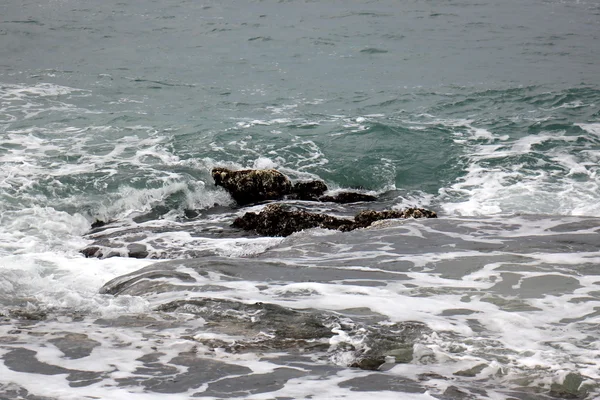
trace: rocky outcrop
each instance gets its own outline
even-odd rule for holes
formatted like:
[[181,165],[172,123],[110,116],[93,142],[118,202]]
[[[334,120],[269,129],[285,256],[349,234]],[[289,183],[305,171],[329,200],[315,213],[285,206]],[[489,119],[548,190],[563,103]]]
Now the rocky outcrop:
[[374,211],[370,210],[359,213],[354,220],[334,217],[326,214],[312,213],[306,211],[293,209],[280,204],[270,204],[258,213],[248,212],[234,220],[233,227],[256,232],[261,235],[270,236],[288,236],[295,232],[316,227],[344,231],[349,231],[359,228],[364,228],[379,220],[399,218],[437,218],[436,212],[419,208],[409,208],[402,211]]
[[343,231],[353,230],[354,223],[350,220],[338,218],[324,214],[312,213],[301,210],[292,210],[280,204],[270,204],[258,213],[248,212],[241,217],[235,219],[232,226],[238,228],[250,231],[254,231],[260,235],[271,236],[288,236],[293,233],[306,229],[318,227],[329,229],[335,229]]
[[281,199],[292,192],[292,183],[287,177],[278,171],[273,169],[259,170],[243,170],[235,171],[224,168],[213,168],[212,175],[216,185],[225,188],[239,205],[245,205],[260,202],[267,200],[276,200]]
[[332,196],[323,196],[328,189],[324,182],[319,180],[307,181],[299,181],[294,184],[284,175],[275,169],[253,170],[240,170],[236,171],[225,168],[213,168],[212,174],[215,184],[226,189],[240,206],[271,200],[279,200],[284,199],[344,203],[342,204],[369,201],[375,201],[377,197],[356,192],[342,192]]
[[[292,203],[287,207],[281,204],[271,204],[258,213],[249,212],[234,220],[232,227],[241,229],[223,229],[221,222],[203,224],[201,236],[212,237],[237,237],[245,235],[248,230],[267,236],[287,236],[295,232],[317,227],[342,231],[347,231],[367,227],[377,220],[396,218],[429,218],[436,217],[435,213],[428,210],[413,208],[402,211],[362,211],[354,219],[337,217],[321,213],[305,211],[299,208],[308,208],[331,209],[332,205],[325,205]],[[213,254],[211,249],[194,250],[192,246],[172,246],[155,235],[165,232],[164,224],[143,224],[160,219],[173,209],[169,205],[157,204],[149,212],[133,217],[131,221],[118,222],[113,220],[97,219],[92,223],[91,230],[84,236],[93,241],[79,252],[86,257],[104,258],[117,257],[144,258],[200,257],[209,254]],[[226,189],[240,206],[276,200],[294,200],[318,202],[353,203],[377,200],[374,196],[358,192],[341,192],[325,195],[328,189],[326,184],[319,180],[291,182],[285,175],[275,169],[233,171],[225,168],[213,168],[212,173],[215,184]],[[184,210],[182,218],[185,222],[214,214],[232,214],[231,206],[215,206],[206,210]],[[198,233],[198,226],[193,223],[180,225],[178,229],[188,232],[195,237]]]

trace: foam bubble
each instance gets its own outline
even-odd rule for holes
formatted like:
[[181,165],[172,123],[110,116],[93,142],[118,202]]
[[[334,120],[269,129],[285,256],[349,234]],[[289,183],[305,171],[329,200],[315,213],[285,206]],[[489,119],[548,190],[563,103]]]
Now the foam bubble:
[[273,169],[277,168],[278,164],[271,159],[266,157],[258,157],[253,163],[253,168],[256,169]]

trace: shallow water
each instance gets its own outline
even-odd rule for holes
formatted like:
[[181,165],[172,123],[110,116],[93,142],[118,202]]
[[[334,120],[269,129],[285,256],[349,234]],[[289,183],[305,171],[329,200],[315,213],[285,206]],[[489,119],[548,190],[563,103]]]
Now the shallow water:
[[[86,3],[64,0],[41,4],[30,1],[0,4],[0,399],[141,398],[280,398],[533,399],[598,397],[598,265],[600,125],[599,6],[595,1],[474,1],[228,2]],[[344,233],[312,228],[285,238],[265,238],[231,228],[233,218],[262,207],[236,208],[227,192],[214,186],[209,170],[217,165],[232,168],[276,168],[293,179],[324,179],[332,192],[351,189],[378,196],[376,203],[343,204],[293,202],[297,207],[349,217],[359,211],[427,207],[437,211],[439,219],[379,222],[370,228]],[[84,258],[80,250],[91,245],[103,247],[105,256],[136,254],[147,258]],[[111,222],[103,228],[89,230],[96,219]]]

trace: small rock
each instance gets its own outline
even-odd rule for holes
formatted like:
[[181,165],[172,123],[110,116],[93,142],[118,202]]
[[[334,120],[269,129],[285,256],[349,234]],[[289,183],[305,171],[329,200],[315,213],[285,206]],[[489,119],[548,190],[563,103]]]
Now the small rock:
[[386,352],[384,355],[389,357],[393,357],[395,363],[410,363],[413,358],[413,348],[412,344],[408,344],[410,345],[399,346]]
[[374,371],[379,369],[379,367],[385,363],[385,357],[379,355],[375,357],[365,357],[358,360],[351,364],[350,367],[357,368],[364,370],[370,370]]
[[384,211],[377,211],[369,210],[363,211],[356,215],[355,218],[356,223],[361,227],[365,227],[370,225],[376,221],[388,219],[424,218],[437,218],[437,214],[432,211],[420,208],[409,208],[401,211],[392,210]]
[[474,398],[467,392],[461,390],[455,386],[450,386],[448,387],[447,387],[443,394],[444,395],[443,399],[454,400],[470,400]]
[[585,398],[586,394],[586,389],[582,384],[584,381],[584,377],[577,373],[568,373],[561,384],[555,383],[551,385],[550,396],[562,399],[580,399]]
[[465,370],[461,370],[454,373],[455,376],[474,377],[475,377],[488,366],[487,364],[483,363],[475,366],[469,369]]
[[100,250],[100,248],[96,246],[91,246],[80,250],[80,253],[84,255],[86,258],[99,257],[100,257],[98,254]]
[[365,194],[356,192],[342,192],[332,196],[323,196],[319,198],[319,201],[326,202],[331,202],[345,204],[350,203],[363,202],[376,201],[377,197],[370,195]]
[[9,313],[10,317],[17,319],[33,321],[40,321],[46,319],[47,315],[46,312],[39,310],[34,311],[26,310],[10,310]]
[[136,258],[140,259],[148,257],[149,253],[145,245],[137,243],[132,243],[127,246],[128,252],[128,256],[131,258]]
[[106,225],[107,223],[107,222],[97,219],[92,223],[91,228],[93,229],[102,227]]
[[328,189],[326,185],[323,181],[315,180],[313,181],[304,181],[296,182],[293,187],[293,193],[287,198],[310,201],[319,201],[319,197],[321,197]]

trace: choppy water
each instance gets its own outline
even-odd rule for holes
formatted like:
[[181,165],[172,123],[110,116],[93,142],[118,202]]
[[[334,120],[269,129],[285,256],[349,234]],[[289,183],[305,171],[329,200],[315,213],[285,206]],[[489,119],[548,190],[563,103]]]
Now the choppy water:
[[[15,399],[307,398],[500,399],[597,398],[600,394],[599,274],[600,186],[600,4],[596,1],[486,1],[204,2],[4,2],[0,8],[0,398]],[[213,166],[276,168],[294,179],[320,178],[333,190],[353,188],[380,196],[374,205],[297,204],[310,209],[348,216],[366,208],[385,209],[419,205],[439,212],[438,220],[386,221],[364,230],[342,233],[316,229],[281,238],[263,238],[234,230],[229,223],[247,210],[232,207],[229,195],[213,185],[209,172]],[[148,258],[85,259],[78,251],[93,243],[123,255],[142,245]],[[378,352],[388,358],[377,371],[355,368]],[[114,221],[105,228],[89,232],[94,219]]]

